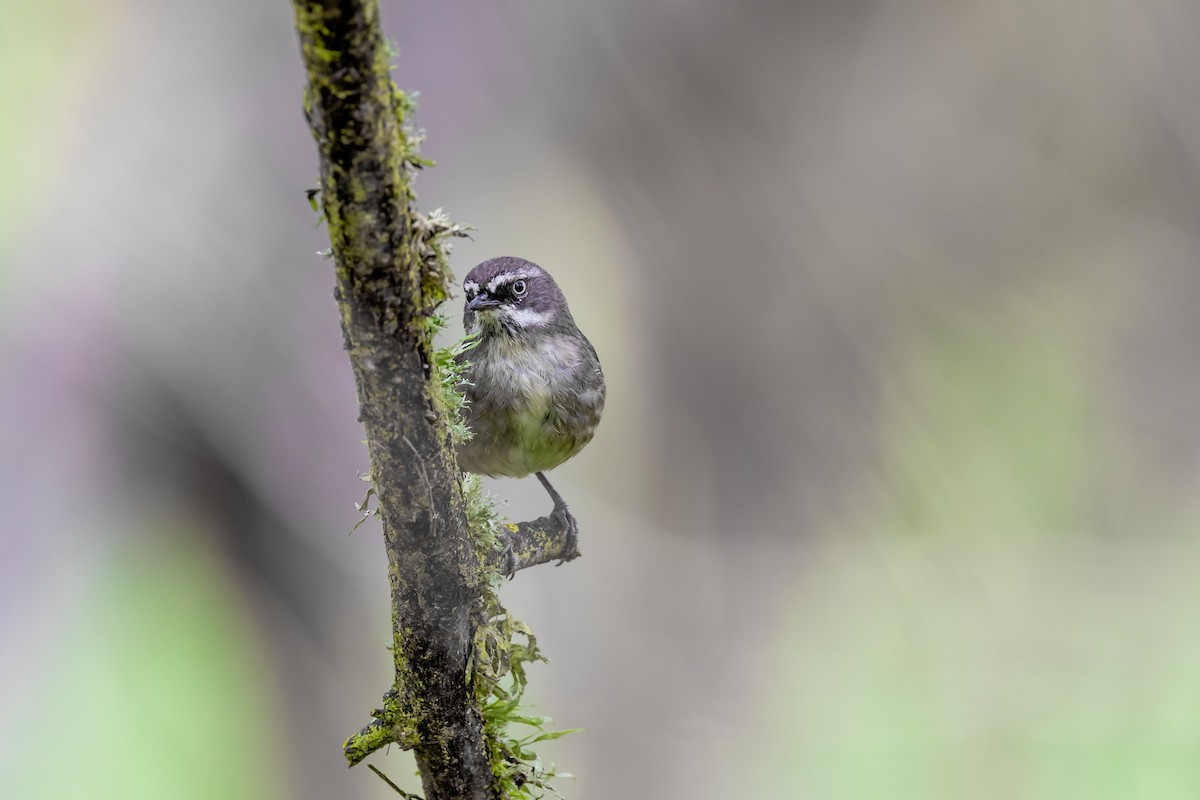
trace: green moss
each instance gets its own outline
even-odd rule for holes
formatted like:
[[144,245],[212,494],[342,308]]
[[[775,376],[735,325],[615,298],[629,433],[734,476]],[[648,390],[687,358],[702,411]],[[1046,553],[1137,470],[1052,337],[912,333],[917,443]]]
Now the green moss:
[[[499,601],[499,589],[505,580],[499,571],[485,568],[483,605],[474,634],[471,678],[483,719],[488,758],[500,797],[509,800],[541,798],[550,793],[557,795],[550,782],[557,774],[553,766],[543,767],[532,745],[568,734],[571,730],[549,731],[550,718],[528,714],[520,705],[527,686],[526,668],[530,663],[547,660],[540,650],[536,638],[527,624],[512,617]],[[503,522],[477,476],[468,474],[463,482],[469,528],[478,559],[483,564],[490,552],[501,550],[501,529],[517,527]],[[521,736],[513,730],[518,724],[529,732]]]
[[[455,465],[454,447],[470,435],[460,417],[462,368],[455,358],[473,344],[464,340],[449,348],[435,348],[435,336],[446,322],[435,311],[450,295],[449,259],[454,238],[467,235],[469,228],[453,222],[439,209],[425,215],[416,210],[413,182],[416,172],[433,164],[419,154],[423,135],[411,127],[416,98],[398,88],[389,76],[389,59],[394,50],[370,40],[374,19],[347,35],[336,7],[328,10],[313,2],[296,6],[296,22],[309,75],[305,106],[311,116],[320,117],[325,105],[345,98],[350,89],[340,84],[339,63],[346,53],[365,54],[372,62],[372,74],[354,88],[359,109],[390,110],[365,127],[359,115],[343,130],[314,130],[323,168],[320,199],[335,258],[344,331],[353,332],[354,295],[396,298],[400,301],[383,305],[376,323],[384,333],[404,331],[415,339],[426,370],[426,397],[440,427],[437,439],[443,464]],[[512,800],[539,797],[549,791],[553,770],[542,769],[530,745],[562,734],[545,730],[548,720],[523,713],[519,705],[527,684],[526,665],[545,660],[529,627],[508,614],[498,598],[504,576],[484,565],[500,545],[500,518],[475,477],[468,476],[447,514],[466,513],[474,559],[463,559],[478,565],[463,581],[481,592],[481,609],[475,620],[468,674],[483,721],[486,748],[498,796]],[[344,748],[351,764],[390,741],[409,747],[436,743],[417,741],[428,713],[423,705],[426,692],[406,656],[413,634],[393,609],[395,687],[375,714],[376,722],[348,740]],[[392,589],[405,589],[423,567],[418,558],[401,556],[388,567]],[[391,263],[387,269],[379,269],[380,238],[397,232],[386,230],[377,215],[394,212],[401,239],[390,253]],[[398,432],[378,426],[372,432],[372,465],[396,451]],[[385,163],[372,165],[370,181],[354,161],[358,150],[374,152]],[[361,365],[366,359],[353,340],[349,344],[351,362]],[[533,732],[522,737],[512,732],[515,725],[528,726]],[[337,47],[332,45],[331,27],[338,28]],[[379,13],[375,4],[366,5],[370,15]]]
[[[326,46],[332,34],[326,22],[329,12],[318,3],[295,3],[295,24],[298,31],[305,63],[311,65],[315,64],[328,65],[333,63],[341,56],[342,51]],[[308,70],[308,87],[328,85],[326,80],[329,70],[320,70],[310,66]]]

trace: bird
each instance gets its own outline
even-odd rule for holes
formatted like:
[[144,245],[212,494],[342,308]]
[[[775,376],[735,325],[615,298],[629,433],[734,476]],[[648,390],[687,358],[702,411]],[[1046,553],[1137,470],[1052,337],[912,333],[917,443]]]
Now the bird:
[[578,526],[566,503],[544,474],[576,455],[592,440],[604,409],[606,394],[605,378],[595,348],[577,326],[561,288],[544,268],[522,258],[507,256],[488,259],[471,269],[464,281],[464,328],[472,345],[456,357],[463,367],[464,421],[472,435],[457,446],[457,459],[463,471],[495,477],[522,478],[534,473],[554,503],[552,514],[565,527],[566,540],[560,565],[577,550]]

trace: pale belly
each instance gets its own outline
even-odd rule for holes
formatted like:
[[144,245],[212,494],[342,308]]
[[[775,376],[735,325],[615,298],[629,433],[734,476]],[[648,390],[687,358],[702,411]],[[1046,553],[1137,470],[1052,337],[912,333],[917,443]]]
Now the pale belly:
[[537,349],[527,348],[491,349],[475,355],[478,359],[472,373],[473,386],[467,387],[468,404],[463,416],[474,437],[459,447],[459,462],[463,469],[492,476],[520,477],[554,468],[573,456],[591,439],[594,426],[581,427],[573,424],[554,405],[554,398],[573,391],[573,382],[578,381],[579,349],[571,343],[556,342],[554,347],[545,344]]

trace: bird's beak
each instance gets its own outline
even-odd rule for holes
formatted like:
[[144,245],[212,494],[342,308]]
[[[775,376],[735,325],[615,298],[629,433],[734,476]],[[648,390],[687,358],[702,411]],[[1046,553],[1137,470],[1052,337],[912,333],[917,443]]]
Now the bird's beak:
[[467,305],[467,310],[473,312],[485,309],[492,308],[499,306],[501,302],[482,292],[471,299]]

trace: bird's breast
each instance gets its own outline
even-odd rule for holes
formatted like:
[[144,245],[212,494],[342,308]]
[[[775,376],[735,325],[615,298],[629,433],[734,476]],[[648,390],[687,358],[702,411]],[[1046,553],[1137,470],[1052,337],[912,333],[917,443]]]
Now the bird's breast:
[[483,344],[472,355],[475,390],[505,403],[518,402],[524,405],[546,405],[556,389],[569,383],[580,364],[580,351],[578,343],[567,337],[558,336],[526,342],[516,338],[499,338]]
[[481,342],[470,354],[471,367],[467,374],[465,418],[474,435],[460,450],[460,461],[466,469],[493,475],[525,475],[537,470],[551,468],[577,450],[575,433],[559,430],[559,416],[554,408],[555,398],[578,391],[582,352],[578,342],[568,337],[554,336],[531,341],[498,338]]

